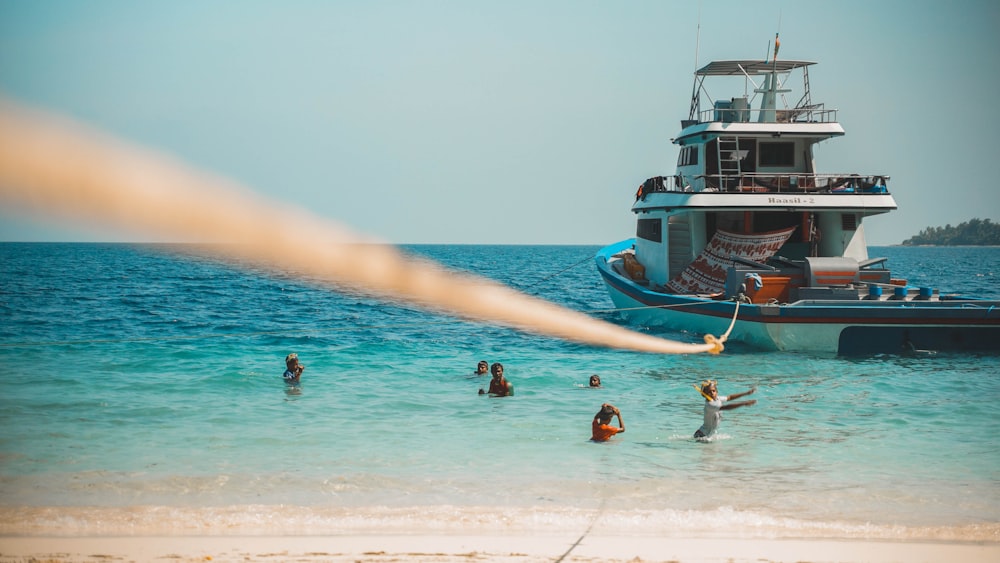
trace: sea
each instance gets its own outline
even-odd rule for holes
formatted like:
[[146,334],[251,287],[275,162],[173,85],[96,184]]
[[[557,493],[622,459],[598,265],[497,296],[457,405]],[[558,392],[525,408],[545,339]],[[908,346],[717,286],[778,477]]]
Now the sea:
[[[589,530],[657,536],[814,537],[1000,541],[1000,353],[936,353],[850,357],[762,351],[731,341],[720,355],[660,355],[587,346],[491,324],[469,321],[272,271],[213,260],[180,245],[66,243],[2,243],[0,247],[0,448],[0,535],[290,535],[388,533],[539,533]],[[400,249],[460,273],[480,275],[589,316],[672,340],[700,343],[700,335],[629,325],[617,315],[592,262],[597,246],[409,245]],[[1000,248],[872,247],[910,285],[985,298],[1000,299]],[[691,437],[702,421],[703,400],[692,385],[715,378],[722,395],[756,389],[757,405],[725,412],[717,439],[701,443]],[[590,442],[590,421],[605,401],[619,406],[627,431],[604,443]],[[516,394],[501,399],[478,394],[489,380],[473,373],[478,360],[502,363]],[[293,351],[307,367],[297,387],[283,382],[284,357]],[[601,375],[602,388],[588,388],[591,374]]]

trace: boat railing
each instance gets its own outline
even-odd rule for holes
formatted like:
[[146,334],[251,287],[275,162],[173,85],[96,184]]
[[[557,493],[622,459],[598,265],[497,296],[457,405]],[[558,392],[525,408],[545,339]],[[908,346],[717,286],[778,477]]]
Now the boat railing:
[[677,175],[652,177],[641,184],[636,194],[637,200],[650,193],[675,192],[763,193],[829,193],[888,194],[888,175],[833,174],[781,173],[743,173],[736,175],[699,175],[692,177]]
[[696,183],[700,183],[703,187],[701,191],[716,191],[734,193],[801,193],[805,192],[824,193],[850,193],[883,194],[888,193],[888,175],[779,173],[742,173],[737,175],[728,174],[700,175],[695,177]]
[[765,123],[837,123],[837,109],[826,109],[824,104],[814,104],[785,109],[755,109],[747,107],[733,107],[724,101],[720,101],[711,109],[699,111],[697,123],[684,122],[684,127],[698,123],[709,123],[713,122],[732,123],[760,122]]

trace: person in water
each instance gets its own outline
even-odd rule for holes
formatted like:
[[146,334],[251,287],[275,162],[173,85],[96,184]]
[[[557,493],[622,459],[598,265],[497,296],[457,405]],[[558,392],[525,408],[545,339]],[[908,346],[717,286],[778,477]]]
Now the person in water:
[[589,387],[596,388],[601,387],[601,381],[600,376],[595,374],[590,376],[589,383]]
[[504,369],[501,363],[497,362],[492,364],[490,369],[492,376],[488,391],[484,391],[481,387],[478,394],[487,394],[498,397],[511,396],[514,394],[514,387],[504,376]]
[[756,388],[752,388],[746,392],[725,396],[718,395],[717,384],[716,380],[707,380],[702,383],[701,387],[695,386],[705,399],[703,425],[693,434],[696,439],[710,438],[717,432],[722,416],[721,410],[729,410],[745,406],[753,406],[757,400],[753,400],[731,403],[726,402],[755,393]]
[[[594,417],[592,424],[592,441],[599,442],[607,441],[614,435],[625,431],[620,410],[616,407],[608,403],[603,403],[601,408]],[[609,425],[615,415],[618,419],[618,427]]]
[[484,360],[478,361],[477,367],[473,375],[480,376],[487,375],[489,372],[489,364]]
[[299,363],[298,357],[296,353],[291,353],[286,356],[286,369],[283,375],[284,382],[291,384],[298,384],[305,367],[304,365]]

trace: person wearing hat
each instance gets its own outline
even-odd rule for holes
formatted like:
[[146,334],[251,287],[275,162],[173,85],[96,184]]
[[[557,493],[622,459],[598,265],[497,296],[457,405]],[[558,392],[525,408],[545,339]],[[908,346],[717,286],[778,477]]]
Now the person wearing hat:
[[[616,407],[608,403],[604,403],[592,421],[592,441],[599,442],[608,441],[613,435],[626,431],[623,423],[620,410]],[[615,415],[618,419],[618,427],[609,425]]]
[[752,388],[748,391],[727,396],[718,396],[717,384],[716,380],[707,380],[702,383],[701,387],[695,386],[705,399],[703,425],[693,434],[696,439],[703,440],[711,437],[717,432],[722,416],[721,411],[756,404],[756,400],[737,402],[725,404],[730,400],[753,394],[757,388]]
[[286,356],[286,369],[283,375],[285,382],[291,384],[298,384],[300,380],[301,375],[305,368],[305,366],[299,363],[298,357],[296,353],[292,353]]

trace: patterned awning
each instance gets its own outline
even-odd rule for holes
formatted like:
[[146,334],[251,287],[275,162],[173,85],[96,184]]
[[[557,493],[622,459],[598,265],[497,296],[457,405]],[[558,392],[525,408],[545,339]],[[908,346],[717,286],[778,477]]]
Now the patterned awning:
[[703,251],[683,272],[665,286],[668,291],[679,294],[714,294],[724,291],[725,287],[727,271],[733,262],[731,257],[735,256],[758,262],[765,262],[779,250],[788,239],[796,227],[783,230],[751,234],[739,234],[718,230]]

